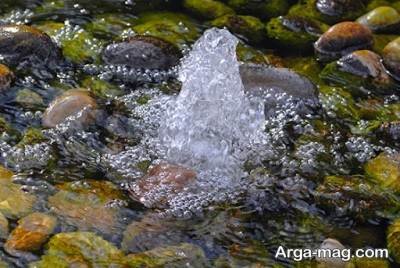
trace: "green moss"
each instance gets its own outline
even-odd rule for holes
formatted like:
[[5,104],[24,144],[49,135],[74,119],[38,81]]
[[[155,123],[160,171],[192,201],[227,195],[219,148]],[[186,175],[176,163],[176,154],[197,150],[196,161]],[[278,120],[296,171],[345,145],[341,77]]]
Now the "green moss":
[[151,98],[151,97],[147,95],[143,95],[141,96],[137,99],[137,103],[141,105],[144,105],[148,103],[149,100],[150,102]]
[[373,159],[367,162],[364,168],[366,175],[370,177],[380,185],[385,188],[390,189],[400,194],[400,155],[396,154],[391,155],[382,153],[380,155]]
[[136,25],[132,28],[135,32],[139,34],[150,35],[163,39],[179,47],[182,47],[191,43],[195,41],[199,36],[199,30],[191,19],[185,15],[180,13],[166,12],[152,12],[150,13],[141,14],[136,21]]
[[301,17],[315,19],[319,21],[322,21],[326,23],[331,25],[336,23],[340,21],[354,20],[360,16],[365,12],[365,8],[360,8],[361,5],[359,0],[354,0],[350,3],[357,5],[353,8],[348,10],[343,14],[335,16],[331,16],[323,14],[316,8],[316,4],[317,0],[302,0],[297,4],[293,5],[290,9],[288,13],[289,15],[293,15]]
[[123,90],[122,90],[118,87],[106,81],[99,79],[95,77],[87,77],[83,79],[81,83],[83,88],[86,88],[90,90],[95,95],[101,98],[108,98],[113,97],[120,96],[123,94]]
[[364,95],[367,93],[366,90],[371,92],[375,94],[386,94],[390,93],[394,91],[396,87],[395,83],[391,80],[383,82],[378,81],[370,77],[365,78],[365,77],[355,75],[341,70],[336,62],[331,63],[327,64],[320,74],[320,78],[329,83],[335,85],[341,86],[347,89],[354,95]]
[[30,267],[46,268],[51,267],[69,267],[73,266],[86,267],[126,267],[123,253],[113,245],[92,233],[86,232],[73,232],[69,233],[61,233],[52,237],[47,246],[47,249],[40,261],[30,264]]
[[236,34],[244,36],[245,38],[254,43],[258,43],[264,40],[265,36],[265,32],[264,25],[258,18],[250,16],[232,15],[226,15],[213,20],[211,23],[212,26],[221,28],[226,27],[231,31]]
[[289,68],[295,71],[295,72],[305,76],[308,78],[317,85],[322,83],[321,78],[320,80],[319,74],[322,70],[320,65],[314,57],[288,57],[284,58],[285,65]]
[[106,14],[102,14],[97,16],[89,23],[85,25],[85,29],[90,33],[96,36],[107,39],[116,37],[121,35],[124,30],[128,29],[133,26],[135,22],[135,18],[131,15],[121,14],[110,13]]
[[43,134],[41,130],[36,128],[28,128],[25,132],[21,141],[19,142],[17,146],[21,148],[22,148],[28,145],[32,145],[44,142],[48,139],[43,135]]
[[263,1],[241,0],[228,0],[228,5],[232,7],[236,11],[241,14],[247,14],[262,18],[264,19],[269,18],[276,17],[280,15],[284,15],[287,11],[289,7],[289,4],[287,0],[275,0]]
[[258,64],[272,64],[272,61],[268,59],[268,56],[263,53],[262,52],[251,47],[242,42],[240,42],[237,47],[236,50],[237,57],[239,61]]
[[349,119],[354,120],[360,120],[360,115],[354,100],[350,93],[347,92],[343,89],[339,87],[335,87],[323,85],[319,87],[321,104],[322,104],[324,109],[330,112],[334,112],[335,115],[341,118]]
[[197,16],[204,19],[214,19],[221,16],[228,14],[233,14],[234,12],[231,8],[227,6],[223,3],[218,1],[210,0],[184,0],[183,3],[184,7]]
[[100,54],[102,46],[102,42],[92,36],[89,32],[82,30],[74,35],[72,39],[65,39],[61,44],[64,56],[68,59],[75,63],[83,64],[86,63],[100,63]]
[[[270,20],[267,24],[266,28],[268,37],[276,42],[280,46],[287,49],[292,48],[296,49],[298,52],[311,51],[313,47],[313,43],[320,37],[316,34],[312,34],[303,29],[312,26],[318,32],[322,33],[327,30],[329,26],[315,20],[309,18],[289,17],[278,17]],[[302,29],[298,30],[292,30],[287,27],[283,25],[284,20],[291,21],[296,21],[305,25]]]

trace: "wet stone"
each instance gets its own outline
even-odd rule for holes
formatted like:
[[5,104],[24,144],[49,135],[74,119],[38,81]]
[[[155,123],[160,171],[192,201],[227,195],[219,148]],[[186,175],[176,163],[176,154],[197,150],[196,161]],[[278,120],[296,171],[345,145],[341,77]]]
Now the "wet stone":
[[387,6],[383,6],[374,9],[361,17],[357,20],[357,22],[366,26],[376,33],[396,33],[400,28],[400,15],[397,10],[391,7]]
[[372,32],[366,27],[358,23],[352,22],[342,22],[333,26],[320,37],[314,45],[315,50],[319,60],[323,61],[327,61],[331,60],[336,59],[349,53],[356,50],[362,49],[366,49],[370,48],[373,44],[373,39]]
[[5,25],[0,27],[0,55],[7,64],[11,66],[22,66],[26,64],[31,64],[49,67],[54,67],[56,63],[60,60],[61,54],[59,49],[52,41],[48,35],[37,29],[26,25]]
[[17,251],[35,251],[39,250],[49,237],[54,231],[56,227],[57,223],[57,219],[54,217],[43,213],[35,212],[23,218],[18,221],[18,225],[12,232],[7,240],[4,247],[7,252],[12,255],[17,254]]
[[382,55],[384,64],[386,67],[390,72],[395,79],[400,80],[400,38],[398,38],[387,44],[383,50]]
[[214,19],[221,16],[228,14],[233,14],[234,12],[231,8],[227,6],[223,3],[219,1],[209,0],[184,0],[183,3],[184,7],[195,15],[205,19]]
[[178,64],[181,54],[178,48],[172,44],[159,38],[151,36],[134,36],[124,42],[111,44],[106,47],[103,52],[103,59],[107,64],[124,65],[132,68],[155,69],[168,69]]
[[55,99],[49,106],[46,110],[43,115],[42,123],[44,127],[52,128],[63,122],[68,117],[76,115],[81,112],[79,119],[80,123],[84,124],[88,124],[94,120],[94,111],[97,107],[97,104],[94,98],[92,98],[89,92],[84,90],[76,89],[74,90],[70,90]]
[[123,253],[118,248],[112,244],[93,233],[87,232],[72,232],[70,233],[61,233],[56,235],[51,238],[46,247],[47,249],[42,257],[40,261],[30,264],[31,267],[43,268],[52,267],[97,267],[101,268],[114,267],[126,267]]
[[325,15],[326,15],[334,17],[339,17],[348,16],[349,13],[359,12],[363,10],[364,6],[362,0],[317,0],[316,3],[316,7],[318,11]]
[[23,89],[19,91],[18,92],[15,101],[21,106],[27,109],[37,109],[44,106],[44,102],[42,97],[37,93],[29,89]]
[[0,215],[0,238],[2,239],[6,239],[8,237],[9,233],[9,224],[7,219],[1,212]]
[[168,197],[175,195],[194,182],[196,177],[196,173],[193,170],[180,166],[168,164],[160,164],[151,169],[146,176],[131,184],[129,190],[131,198],[143,204],[148,207],[155,208],[165,208],[168,203]]
[[14,79],[14,75],[13,73],[7,66],[0,64],[0,92],[4,91],[10,87],[12,82]]

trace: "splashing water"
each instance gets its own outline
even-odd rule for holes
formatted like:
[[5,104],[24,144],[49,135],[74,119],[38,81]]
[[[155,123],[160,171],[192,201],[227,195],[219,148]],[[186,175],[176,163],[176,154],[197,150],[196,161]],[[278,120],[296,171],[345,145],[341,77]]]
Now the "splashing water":
[[213,171],[217,174],[222,174],[232,178],[240,178],[242,166],[249,153],[248,148],[252,139],[258,131],[262,130],[262,126],[265,118],[262,105],[253,105],[245,94],[239,71],[239,63],[236,57],[236,46],[239,40],[226,30],[213,28],[205,32],[203,36],[196,42],[191,52],[183,61],[179,73],[179,79],[182,83],[182,89],[179,95],[167,111],[165,119],[160,128],[160,138],[167,149],[167,160],[194,168],[199,171]]

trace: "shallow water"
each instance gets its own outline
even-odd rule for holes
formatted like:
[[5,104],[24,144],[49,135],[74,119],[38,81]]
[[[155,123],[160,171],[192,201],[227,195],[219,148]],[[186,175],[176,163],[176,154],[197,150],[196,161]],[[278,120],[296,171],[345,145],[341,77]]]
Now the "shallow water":
[[[396,214],[385,215],[379,206],[370,210],[350,194],[337,192],[321,193],[317,189],[327,175],[362,175],[364,164],[382,152],[398,152],[398,144],[351,130],[369,123],[360,119],[355,125],[335,115],[334,99],[326,99],[310,107],[287,90],[283,92],[265,89],[259,94],[246,93],[239,74],[239,64],[234,53],[237,39],[224,30],[214,30],[201,37],[209,25],[189,14],[192,25],[179,24],[179,32],[195,31],[180,46],[184,56],[181,66],[168,70],[138,70],[122,66],[108,65],[97,59],[76,63],[69,62],[57,69],[56,73],[16,71],[17,79],[12,88],[0,96],[0,113],[20,134],[30,127],[38,128],[47,139],[33,145],[18,146],[19,139],[3,133],[0,140],[1,164],[14,172],[13,182],[21,186],[23,191],[37,197],[32,210],[56,215],[59,221],[56,233],[76,231],[91,231],[120,248],[127,254],[185,242],[200,246],[211,268],[225,262],[234,267],[270,267],[275,264],[294,267],[292,260],[274,260],[275,249],[281,245],[293,248],[318,247],[325,238],[334,238],[351,248],[386,248],[386,227]],[[158,5],[136,3],[131,1],[7,1],[0,3],[0,24],[28,24],[46,29],[59,47],[67,40],[72,40],[85,31],[92,35],[84,41],[92,55],[97,55],[109,42],[135,34],[131,27],[140,24],[148,11],[156,16],[168,16],[157,11]],[[83,86],[85,80],[93,78],[108,82],[114,89],[97,95],[98,109],[94,123],[87,126],[79,123],[79,113],[52,129],[42,129],[41,119],[48,104],[65,90]],[[157,188],[148,193],[143,204],[130,199],[127,191],[132,184],[146,174],[147,168],[163,162],[181,164],[195,169],[200,175],[196,185],[172,196]],[[12,255],[1,247],[1,258],[11,266],[22,267],[40,259],[46,251],[46,247],[27,253]],[[306,55],[293,55],[272,46],[254,45],[259,50],[268,53],[272,50],[290,67],[297,68],[292,62],[309,59]],[[31,108],[16,101],[16,95],[26,88],[40,96],[42,103]],[[161,197],[169,199],[169,207],[161,211],[149,207]],[[111,15],[119,19],[111,30],[102,28],[101,21]],[[172,2],[160,7],[162,11],[187,12]],[[378,97],[389,104],[398,102],[398,96]],[[93,184],[89,180],[112,183],[115,187]],[[63,24],[53,32],[49,21]],[[17,224],[17,217],[9,220],[11,231]],[[191,46],[197,38],[201,38],[191,50]]]

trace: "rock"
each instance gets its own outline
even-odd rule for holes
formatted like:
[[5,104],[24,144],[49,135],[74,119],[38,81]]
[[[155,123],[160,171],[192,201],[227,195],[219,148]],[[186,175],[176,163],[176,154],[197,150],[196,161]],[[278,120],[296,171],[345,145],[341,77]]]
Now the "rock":
[[357,22],[366,26],[372,31],[376,33],[397,33],[400,28],[400,15],[397,10],[391,7],[387,6],[383,6],[374,9],[361,17],[357,20]]
[[119,43],[114,43],[107,46],[104,50],[102,55],[103,59],[107,64],[124,65],[134,68],[153,69],[168,69],[178,64],[181,56],[179,49],[170,43],[159,38],[151,36],[135,36],[128,39],[127,41]]
[[13,173],[13,172],[5,168],[4,166],[0,165],[0,180],[10,180],[14,174]]
[[364,5],[362,0],[316,0],[316,7],[318,11],[327,16],[335,18],[339,18],[343,20],[355,18],[360,13],[365,9]]
[[388,228],[387,233],[387,239],[386,237],[387,243],[387,249],[388,247],[390,253],[394,258],[397,263],[400,263],[400,219],[396,219]]
[[343,57],[336,62],[331,63],[326,66],[320,74],[320,78],[332,84],[342,86],[348,89],[353,93],[357,95],[362,94],[369,94],[369,92],[376,94],[391,94],[396,90],[397,86],[395,82],[387,73],[385,68],[381,62],[380,56],[373,52],[368,50],[357,50]]
[[365,169],[365,173],[383,187],[394,191],[395,192],[400,193],[400,154],[390,154],[382,153],[375,158],[367,162],[364,168]]
[[292,16],[283,16],[271,19],[267,24],[266,28],[268,37],[273,40],[277,45],[287,49],[296,49],[296,52],[304,52],[304,50],[310,50],[313,48],[313,44],[329,27],[329,26],[318,21],[313,19],[299,17],[291,15]]
[[93,233],[87,232],[73,232],[69,233],[61,233],[57,234],[51,238],[47,245],[47,249],[42,257],[40,261],[30,264],[30,267],[40,268],[53,267],[99,267],[103,268],[112,267],[126,267],[123,253],[116,247]]
[[150,268],[163,267],[196,267],[200,268],[209,266],[209,264],[202,249],[195,245],[187,243],[183,243],[176,246],[160,247],[152,249],[152,250],[126,256],[127,264],[130,267],[146,267]]
[[7,219],[0,211],[0,238],[2,239],[6,239],[8,237],[9,233],[9,224]]
[[163,208],[167,207],[168,201],[168,196],[177,194],[187,186],[195,181],[196,174],[193,170],[180,166],[168,164],[160,164],[151,169],[146,176],[131,184],[129,190],[130,196],[133,200],[137,201],[150,208]]
[[0,92],[1,92],[9,88],[11,84],[14,79],[14,75],[12,71],[6,66],[2,64],[0,64]]
[[227,2],[229,6],[231,6],[237,13],[242,14],[255,16],[264,19],[275,17],[285,14],[289,7],[289,4],[287,0],[271,0],[265,1],[243,0],[228,0]]
[[231,8],[227,6],[223,3],[219,1],[209,0],[184,0],[183,2],[183,6],[189,11],[199,17],[205,19],[215,19],[224,15],[229,14],[233,14],[234,12]]
[[14,229],[5,243],[4,247],[7,252],[12,255],[16,255],[18,251],[30,251],[30,252],[39,250],[49,237],[54,231],[57,225],[57,220],[55,217],[42,213],[35,212],[23,218],[18,221],[18,226]]
[[18,92],[15,101],[21,106],[24,108],[29,109],[36,109],[40,108],[44,106],[44,102],[42,97],[37,93],[29,89],[23,89],[19,91]]
[[182,49],[186,47],[198,39],[200,32],[199,28],[196,27],[195,22],[185,15],[180,13],[166,12],[152,12],[150,13],[146,13],[141,15],[132,28],[135,33],[141,35],[148,35],[160,38]]
[[42,123],[44,127],[52,128],[56,126],[70,116],[76,115],[80,112],[85,108],[85,109],[79,117],[79,121],[83,124],[88,124],[94,120],[94,111],[97,107],[97,104],[94,98],[91,97],[88,91],[83,90],[79,89],[70,90],[55,99],[49,106],[46,110],[43,115]]
[[121,230],[120,212],[120,208],[107,205],[117,200],[125,200],[123,195],[112,183],[104,181],[85,180],[81,181],[62,184],[57,186],[61,190],[54,195],[48,198],[49,205],[51,206],[51,210],[61,218],[63,222],[76,227],[79,231],[93,231],[105,236],[110,236],[115,235]]
[[96,36],[100,36],[107,40],[111,40],[116,37],[121,36],[124,30],[134,25],[135,21],[135,17],[130,14],[114,13],[106,13],[102,14],[96,15],[92,21],[85,25],[85,29],[89,32],[94,34]]
[[211,25],[215,27],[221,28],[226,27],[232,32],[238,35],[243,36],[252,43],[258,43],[262,42],[265,38],[265,32],[264,25],[258,18],[251,16],[236,15],[232,14],[227,15],[223,16],[211,21]]
[[100,79],[96,77],[87,77],[81,81],[82,87],[87,89],[91,92],[97,97],[102,98],[106,98],[104,99],[120,96],[124,94],[124,91],[119,87],[106,81]]
[[356,121],[360,119],[360,111],[358,111],[356,104],[351,94],[339,87],[336,87],[323,85],[319,87],[321,103],[324,109],[324,110],[328,111],[328,115],[331,116],[331,113],[333,113],[332,117],[346,118]]
[[367,49],[373,46],[373,39],[372,32],[366,27],[358,23],[352,22],[341,22],[333,26],[320,37],[314,45],[315,50],[319,60],[323,61],[327,61],[336,59],[349,53],[356,50],[363,49]]
[[4,214],[7,218],[12,219],[18,219],[31,213],[34,205],[36,201],[36,197],[30,194],[26,193],[21,190],[21,185],[16,184],[12,183],[9,179],[0,179],[0,212]]
[[400,81],[400,37],[396,39],[387,44],[383,50],[382,54],[383,60],[385,67],[389,70],[391,74],[396,80]]
[[[341,259],[336,257],[320,258],[316,257],[318,258],[316,258],[318,262],[328,266],[328,267],[333,268],[346,268],[346,264],[347,265],[345,261]],[[334,239],[330,238],[324,240],[320,246],[320,249],[331,250],[342,250],[346,248],[338,241]]]
[[0,27],[0,56],[7,65],[14,66],[23,66],[27,64],[35,66],[37,65],[49,68],[53,67],[61,60],[61,54],[59,48],[54,44],[49,36],[41,31],[30,26],[24,25],[4,25]]

